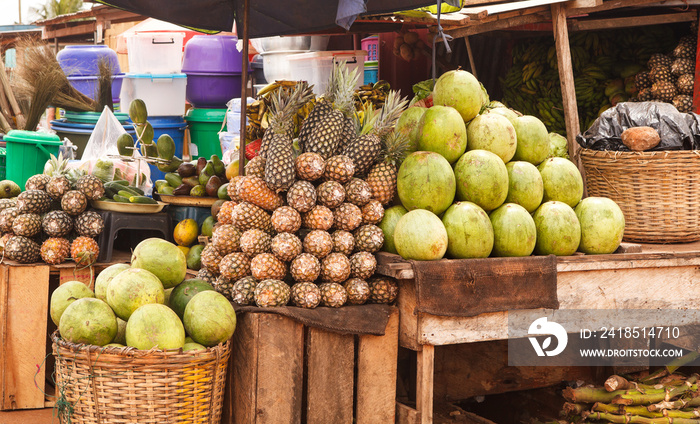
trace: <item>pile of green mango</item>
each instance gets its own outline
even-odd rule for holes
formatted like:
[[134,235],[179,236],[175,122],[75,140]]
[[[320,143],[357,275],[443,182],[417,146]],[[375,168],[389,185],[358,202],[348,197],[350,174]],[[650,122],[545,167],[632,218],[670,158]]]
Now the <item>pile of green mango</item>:
[[217,155],[212,155],[209,161],[201,156],[197,161],[181,163],[175,171],[166,173],[163,180],[157,180],[155,183],[157,193],[165,195],[176,195],[204,197],[206,196],[220,198],[228,200],[227,189],[227,181],[225,173],[225,165]]

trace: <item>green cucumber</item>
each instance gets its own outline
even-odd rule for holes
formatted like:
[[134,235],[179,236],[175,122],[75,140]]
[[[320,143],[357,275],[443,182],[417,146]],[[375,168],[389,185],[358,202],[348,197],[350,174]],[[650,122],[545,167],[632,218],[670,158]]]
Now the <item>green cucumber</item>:
[[[128,185],[128,181],[121,179],[119,180],[112,180],[111,183],[114,183],[123,185],[127,186]],[[109,184],[111,182],[109,182],[105,184]]]
[[163,187],[158,192],[159,194],[166,195],[173,195],[175,188],[172,187],[168,185]]
[[138,196],[140,195],[127,190],[119,190],[118,193],[118,195],[129,198],[129,197],[134,196]]
[[132,196],[128,199],[131,203],[148,204],[158,204],[156,203],[158,202],[151,198],[144,196]]
[[144,191],[137,187],[133,186],[129,186],[129,190],[130,189],[135,192],[142,196],[144,195]]
[[116,191],[117,193],[121,191],[125,191],[131,193],[131,195],[142,195],[142,193],[138,191],[133,187],[119,184],[111,184],[110,187],[111,189]]
[[113,196],[113,200],[117,202],[126,203],[130,203],[130,201],[129,197],[125,197],[118,194]]

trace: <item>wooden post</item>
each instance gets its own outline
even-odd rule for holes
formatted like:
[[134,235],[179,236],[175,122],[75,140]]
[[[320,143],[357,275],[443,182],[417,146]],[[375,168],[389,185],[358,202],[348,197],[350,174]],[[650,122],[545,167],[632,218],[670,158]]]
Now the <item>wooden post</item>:
[[433,394],[434,372],[434,345],[423,345],[421,350],[417,352],[417,384],[416,403],[418,412],[420,415],[420,424],[433,424]]
[[469,62],[470,62],[470,66],[471,72],[474,76],[474,77],[478,79],[477,72],[476,73],[475,61],[473,56],[473,52],[471,46],[468,36],[465,36],[464,39],[467,50]]
[[[700,84],[694,84],[693,97],[693,105],[692,110],[696,113],[700,113]],[[696,50],[696,57],[695,55],[696,64],[694,77],[694,81],[697,82],[700,77],[700,69],[698,66],[698,60],[700,60],[700,56]],[[700,30],[697,35],[700,41]],[[698,22],[700,25],[700,16]],[[697,48],[700,49],[700,47]]]
[[239,175],[244,176],[246,136],[246,117],[248,89],[248,75],[249,59],[248,55],[249,33],[249,0],[244,0],[244,6],[242,24],[243,41],[242,52],[242,71],[240,113],[241,120],[240,124],[239,141]]
[[551,10],[558,66],[563,102],[569,153],[571,158],[581,171],[581,175],[585,175],[581,165],[578,152],[579,147],[575,139],[576,135],[580,133],[580,127],[575,90],[574,80],[565,10],[560,4],[552,4]]

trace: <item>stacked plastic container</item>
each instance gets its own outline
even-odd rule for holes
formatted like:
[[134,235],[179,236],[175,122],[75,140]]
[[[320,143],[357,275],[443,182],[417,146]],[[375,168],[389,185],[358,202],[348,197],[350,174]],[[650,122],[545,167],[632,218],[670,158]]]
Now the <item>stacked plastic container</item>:
[[[140,99],[145,102],[148,114],[148,121],[154,128],[154,140],[164,134],[171,135],[176,145],[175,156],[182,157],[186,124],[183,118],[186,107],[186,90],[188,83],[187,76],[181,72],[184,33],[174,32],[144,32],[133,34],[127,37],[129,72],[125,76],[121,94],[121,100],[126,110],[133,99]],[[151,164],[151,179],[155,180],[164,178],[164,173]]]
[[96,99],[98,95],[99,65],[100,60],[106,60],[109,64],[113,75],[112,92],[112,100],[115,105],[120,104],[120,92],[122,85],[122,79],[124,75],[121,71],[116,52],[107,46],[103,45],[74,45],[67,46],[57,54],[57,59],[62,69],[67,76],[72,85],[79,91],[92,99]]
[[222,150],[218,133],[223,131],[223,125],[227,110],[227,102],[232,99],[240,97],[241,89],[242,65],[242,55],[236,47],[238,37],[218,35],[213,36],[196,35],[186,45],[183,59],[182,72],[186,74],[188,79],[186,98],[194,107],[188,111],[185,119],[188,123],[191,140],[194,145],[191,150],[193,157],[204,157],[208,159],[214,154],[222,158]]
[[362,49],[368,53],[364,65],[364,83],[366,84],[378,82],[379,60],[379,49],[378,36],[374,35],[365,38],[361,40]]

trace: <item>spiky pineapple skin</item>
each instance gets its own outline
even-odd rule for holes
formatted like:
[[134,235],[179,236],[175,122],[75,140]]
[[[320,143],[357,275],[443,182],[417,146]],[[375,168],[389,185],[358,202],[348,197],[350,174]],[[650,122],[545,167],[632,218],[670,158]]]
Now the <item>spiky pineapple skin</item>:
[[26,237],[30,238],[33,237],[39,233],[41,229],[41,217],[37,214],[26,213],[28,214],[19,214],[14,220],[12,226],[12,232],[17,235]]
[[201,267],[196,276],[197,279],[200,279],[207,282],[211,284],[215,281],[216,277],[217,276],[208,269],[205,267]]
[[259,155],[252,158],[245,166],[245,170],[246,176],[254,176],[259,178],[264,179],[265,175],[266,160],[263,156]]
[[319,286],[321,294],[321,300],[323,305],[328,307],[337,308],[343,306],[347,301],[347,294],[344,287],[337,283],[330,282],[328,283],[324,283]]
[[270,253],[261,253],[253,258],[250,263],[250,268],[252,276],[261,281],[269,279],[282,280],[286,275],[287,269],[286,264]]
[[302,220],[301,216],[298,211],[290,206],[283,206],[278,208],[272,213],[271,220],[274,230],[280,233],[295,233],[301,228]]
[[351,271],[351,263],[347,256],[341,253],[331,253],[322,260],[321,269],[321,278],[323,282],[342,283],[350,277]]
[[86,198],[92,200],[96,200],[104,196],[105,191],[102,181],[98,178],[92,175],[86,175],[79,178],[76,183],[76,189],[84,194]]
[[676,86],[678,90],[679,94],[688,95],[692,95],[694,86],[694,76],[691,74],[680,75],[676,82]]
[[218,212],[216,219],[219,224],[233,224],[233,214],[235,207],[240,203],[235,201],[225,201],[222,205]]
[[219,268],[219,264],[223,257],[221,253],[211,244],[209,244],[201,251],[200,258],[202,267],[207,269],[213,276],[218,276],[220,272]]
[[251,274],[250,264],[251,265],[249,256],[241,252],[233,252],[223,257],[219,263],[219,272],[221,276],[232,282]]
[[354,249],[354,245],[355,243],[353,234],[351,232],[342,230],[336,230],[332,235],[333,247],[332,251],[335,252],[341,253],[347,256],[351,255]]
[[104,228],[104,221],[102,217],[99,213],[92,211],[86,211],[79,215],[75,220],[75,229],[80,235],[90,237],[96,237],[101,234]]
[[[367,181],[358,178],[354,178],[346,184],[345,188],[347,201],[361,207],[371,200],[373,193],[371,187]],[[370,177],[371,171],[368,177]]]
[[387,277],[373,277],[368,282],[370,289],[370,294],[369,303],[381,303],[388,304],[393,302],[397,297],[399,288],[397,282],[393,278]]
[[259,282],[255,288],[254,294],[255,302],[259,307],[274,307],[285,306],[289,301],[291,294],[291,288],[285,283],[278,279],[266,279]]
[[90,237],[80,236],[75,239],[71,245],[71,256],[77,265],[87,266],[92,264],[96,261],[99,254],[99,247],[96,241]]
[[[244,176],[236,175],[231,178],[227,187],[227,194],[232,201],[237,202],[243,201],[238,195],[239,185],[244,178]],[[247,170],[245,175],[248,176]]]
[[303,142],[303,151],[308,152],[317,153],[325,159],[329,158],[335,154],[342,134],[345,121],[343,114],[337,110],[332,110],[323,117],[321,121],[317,123],[311,131],[308,138]]
[[72,190],[63,195],[61,202],[61,208],[70,215],[75,216],[80,214],[86,210],[88,204],[86,196],[81,192],[77,190]]
[[299,145],[303,152],[308,139],[318,123],[322,121],[328,113],[332,112],[332,104],[324,99],[320,99],[315,102],[314,107],[302,124],[299,135]]
[[364,251],[372,253],[375,253],[380,250],[384,242],[384,235],[382,230],[375,225],[367,224],[369,225],[364,225],[356,230],[354,234],[355,238],[355,248],[359,251]]
[[232,300],[232,291],[234,284],[231,280],[222,275],[217,276],[212,284],[214,290],[223,295],[229,300]]
[[315,284],[308,282],[301,282],[293,285],[291,289],[291,298],[293,303],[298,307],[310,309],[316,308],[321,303],[321,293],[319,287]]
[[666,102],[671,102],[673,98],[677,95],[677,91],[674,84],[666,81],[660,81],[655,83],[652,87],[652,95],[655,99]]
[[351,158],[343,155],[336,155],[329,158],[326,162],[323,177],[327,180],[337,181],[342,184],[348,182],[353,176],[355,172],[355,167]]
[[348,231],[352,231],[359,227],[362,223],[362,212],[359,207],[351,203],[343,203],[334,210],[334,227],[341,230]]
[[384,216],[384,208],[381,202],[377,200],[372,200],[362,207],[362,224],[377,224],[381,222]]
[[271,251],[279,260],[286,262],[290,261],[302,253],[303,248],[301,240],[296,235],[289,233],[279,233],[271,240]]
[[36,242],[29,238],[14,235],[10,237],[5,244],[4,253],[6,257],[20,263],[33,263],[38,261],[40,257],[40,246]]
[[69,241],[64,238],[53,237],[44,241],[41,246],[40,251],[41,257],[43,261],[51,265],[56,265],[64,262],[70,255],[70,249],[71,245]]
[[19,215],[19,209],[15,207],[12,207],[4,209],[0,212],[0,230],[4,233],[11,233],[13,230],[13,225],[14,221]]
[[344,188],[340,182],[333,180],[322,182],[316,189],[317,193],[317,203],[318,203],[328,208],[333,209],[342,204],[346,197],[346,193]]
[[271,250],[271,236],[267,233],[258,229],[251,229],[246,231],[241,235],[240,244],[241,251],[252,257],[258,254],[272,251]]
[[344,287],[346,291],[347,295],[347,304],[359,305],[363,304],[367,302],[370,296],[370,289],[369,285],[366,281],[359,278],[350,278],[344,283]]
[[333,226],[334,220],[334,214],[328,207],[320,205],[316,205],[308,212],[302,215],[302,227],[314,230],[322,230],[327,231]]
[[240,250],[240,243],[241,233],[236,227],[230,224],[223,224],[214,229],[212,236],[211,243],[223,256],[234,252]]
[[49,195],[42,190],[28,190],[21,193],[17,196],[17,207],[20,213],[30,213],[43,214],[49,210],[51,203],[51,199]]
[[379,201],[384,205],[390,204],[393,199],[396,192],[397,178],[397,168],[392,164],[381,162],[372,167],[372,168],[368,174],[366,181],[370,188],[373,198]]
[[25,183],[25,191],[34,190],[39,190],[44,191],[48,182],[50,181],[50,176],[42,174],[38,174],[30,177]]
[[342,154],[350,158],[353,162],[355,166],[354,175],[362,175],[366,174],[377,159],[381,151],[381,139],[376,134],[368,134],[357,137],[343,149]]
[[52,177],[49,181],[46,186],[46,191],[54,200],[59,199],[67,192],[71,190],[71,185],[69,181],[64,175]]
[[43,217],[42,226],[44,232],[51,237],[63,237],[68,235],[72,231],[74,224],[73,220],[69,214],[63,211],[50,211]]
[[321,230],[312,230],[304,237],[303,244],[303,250],[305,253],[309,253],[320,259],[322,259],[332,251],[333,247],[333,240],[328,232]]
[[270,216],[266,211],[259,207],[247,202],[241,202],[233,208],[232,217],[233,223],[239,231],[244,232],[250,229],[259,229],[269,233],[273,233],[273,229]]
[[290,262],[290,273],[295,282],[307,282],[312,283],[319,277],[321,269],[321,261],[315,256],[308,253],[301,253]]
[[231,298],[237,305],[244,306],[254,304],[255,300],[255,294],[254,296],[255,288],[258,283],[254,277],[250,276],[246,276],[235,282],[231,290]]
[[366,280],[372,276],[376,270],[377,262],[373,254],[362,251],[354,254],[350,257],[351,273],[351,277]]
[[301,213],[304,213],[309,211],[316,205],[317,195],[315,188],[309,181],[298,181],[287,191],[287,203],[296,210]]
[[283,200],[279,195],[269,188],[267,183],[262,178],[254,176],[247,176],[239,180],[237,192],[238,192],[238,197],[243,201],[251,203],[268,211],[273,211],[283,205]]
[[303,180],[310,181],[314,181],[322,177],[325,169],[325,160],[318,153],[306,152],[298,156],[295,160],[295,169],[297,178]]

